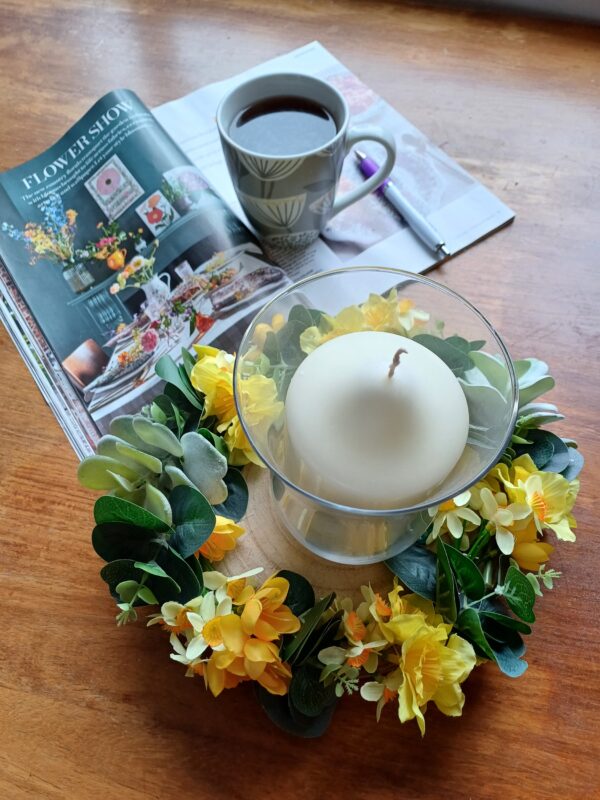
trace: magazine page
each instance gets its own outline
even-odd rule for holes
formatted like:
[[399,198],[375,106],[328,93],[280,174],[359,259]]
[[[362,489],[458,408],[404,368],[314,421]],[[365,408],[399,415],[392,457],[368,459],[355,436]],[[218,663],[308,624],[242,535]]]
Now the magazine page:
[[0,175],[0,246],[3,311],[5,324],[80,455],[87,452],[115,414],[139,410],[159,381],[154,372],[155,363],[164,353],[179,357],[182,347],[223,337],[225,345],[239,335],[226,332],[268,294],[290,282],[284,271],[267,258],[254,236],[208,186],[202,176],[135,94],[121,89],[104,97],[55,145],[36,159]]
[[[325,79],[341,92],[348,104],[352,123],[379,125],[394,134],[397,147],[397,161],[391,177],[402,193],[440,232],[450,252],[455,254],[513,219],[514,213],[351,72],[317,41],[268,61],[234,77],[208,86],[153,110],[156,117],[240,219],[249,225],[238,202],[225,163],[215,122],[215,113],[220,100],[237,85],[253,77],[271,72],[297,72]],[[303,251],[271,252],[272,256],[295,280],[312,272],[342,265],[375,265],[395,267],[414,272],[422,272],[436,265],[438,259],[418,238],[386,200],[374,193],[333,218],[315,245]],[[350,157],[345,160],[338,193],[344,193],[364,180],[354,159]],[[378,144],[366,143],[360,148],[376,160],[382,156]]]

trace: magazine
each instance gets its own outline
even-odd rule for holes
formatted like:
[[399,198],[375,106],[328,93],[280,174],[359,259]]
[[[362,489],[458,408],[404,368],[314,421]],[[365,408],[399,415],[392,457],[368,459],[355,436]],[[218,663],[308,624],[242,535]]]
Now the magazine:
[[[220,98],[238,82],[256,74],[284,70],[311,73],[333,83],[347,99],[354,121],[381,124],[395,133],[399,155],[392,177],[442,234],[453,254],[513,219],[512,212],[353,75],[317,42],[226,81],[214,84],[152,111],[131,90],[116,90],[101,98],[56,144],[35,159],[0,175],[0,314],[12,338],[80,458],[89,454],[114,415],[137,412],[158,389],[154,366],[165,353],[178,359],[182,349],[201,342],[235,350],[252,315],[270,296],[301,277],[344,264],[393,266],[417,273],[436,265],[436,258],[381,198],[373,194],[333,219],[315,244],[304,250],[266,250],[256,238],[236,199],[221,150],[213,117]],[[346,159],[339,191],[345,191],[362,179],[355,163]],[[378,157],[376,144],[368,154]]]

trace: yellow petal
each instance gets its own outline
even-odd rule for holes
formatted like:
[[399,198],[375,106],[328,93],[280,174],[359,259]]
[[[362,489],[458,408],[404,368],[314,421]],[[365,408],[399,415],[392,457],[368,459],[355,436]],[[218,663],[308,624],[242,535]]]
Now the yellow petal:
[[246,638],[243,631],[240,617],[235,614],[229,614],[220,618],[220,625],[221,633],[225,647],[232,652],[237,654],[241,654],[244,644]]
[[261,641],[257,639],[251,638],[244,644],[244,655],[249,661],[258,662],[272,662],[277,660],[278,654],[277,649],[269,643]]
[[262,603],[255,597],[249,600],[244,607],[241,617],[241,621],[243,632],[249,635],[253,633],[257,622],[259,620],[262,610]]
[[209,688],[213,695],[216,697],[223,691],[225,683],[225,674],[223,670],[218,669],[213,660],[214,658],[214,654],[206,665],[205,673]]

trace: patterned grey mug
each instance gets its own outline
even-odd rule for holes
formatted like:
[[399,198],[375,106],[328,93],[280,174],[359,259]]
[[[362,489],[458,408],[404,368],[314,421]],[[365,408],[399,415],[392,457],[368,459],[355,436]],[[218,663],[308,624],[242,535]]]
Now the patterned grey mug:
[[[261,239],[275,246],[302,247],[314,241],[332,217],[372,191],[388,177],[394,165],[396,151],[393,136],[379,127],[370,125],[350,126],[348,105],[340,93],[326,82],[307,75],[288,73],[274,73],[255,78],[237,86],[221,102],[217,111],[217,123],[228,168],[240,203]],[[326,110],[335,124],[335,134],[316,148],[284,155],[254,151],[246,148],[232,138],[232,126],[242,111],[259,103],[282,97],[311,102]],[[353,189],[336,198],[336,192],[344,159],[353,145],[362,140],[373,140],[386,148],[385,160],[377,173]]]

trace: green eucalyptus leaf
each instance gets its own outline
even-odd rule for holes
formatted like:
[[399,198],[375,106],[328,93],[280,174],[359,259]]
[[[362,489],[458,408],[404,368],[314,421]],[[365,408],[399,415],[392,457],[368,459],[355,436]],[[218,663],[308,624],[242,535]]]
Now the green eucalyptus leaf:
[[128,523],[116,522],[108,522],[96,525],[92,533],[92,544],[95,551],[101,558],[108,562],[120,559],[134,559],[142,561],[152,560],[160,544],[160,539],[157,543],[157,532],[149,529],[135,526]]
[[334,600],[335,594],[331,593],[320,599],[318,603],[304,614],[302,618],[302,624],[300,630],[291,637],[285,644],[282,649],[282,660],[293,664],[295,654],[297,654],[312,632],[316,629],[320,622],[323,614],[329,607]]
[[181,438],[181,445],[183,449],[182,469],[195,486],[207,499],[212,504],[223,503],[227,497],[227,487],[223,480],[228,470],[227,460],[214,446],[198,433],[188,432]]
[[442,539],[438,538],[436,551],[437,559],[436,590],[436,610],[447,620],[454,623],[457,618],[456,588],[453,574],[450,564],[446,546]]
[[133,566],[151,575],[164,578],[169,577],[162,567],[161,567],[154,561],[144,562],[136,561]]
[[502,672],[509,677],[518,678],[528,669],[528,662],[522,659],[507,645],[493,645],[492,650],[494,655],[494,659]]
[[134,430],[139,437],[146,443],[152,446],[160,448],[170,454],[177,457],[181,457],[183,453],[182,447],[177,437],[171,430],[164,425],[154,422],[140,415],[134,417],[132,422]]
[[183,604],[200,595],[202,591],[202,584],[188,563],[172,548],[168,547],[161,550],[156,557],[156,561],[177,584],[180,588],[179,595],[169,598]]
[[318,326],[323,315],[321,311],[303,306],[298,304],[291,308],[288,317],[288,321],[297,321],[303,325],[305,329],[312,326]]
[[321,650],[331,646],[338,637],[342,612],[340,611],[321,625],[316,627],[305,639],[295,653],[293,657],[294,664],[298,666],[306,662],[314,662]]
[[480,571],[473,561],[468,556],[449,544],[447,544],[445,549],[450,563],[456,575],[457,581],[467,597],[473,600],[479,600],[485,595],[485,583],[482,575]]
[[139,589],[138,593],[138,597],[142,599],[146,604],[151,605],[157,605],[158,601],[156,597],[150,588],[146,584]]
[[321,669],[306,664],[294,670],[289,689],[289,701],[298,712],[308,717],[319,717],[325,709],[336,702],[335,683],[325,686],[320,680]]
[[203,404],[197,396],[186,375],[182,376],[177,365],[170,356],[166,355],[160,358],[155,367],[156,374],[168,383],[175,387],[188,401],[192,406],[201,411],[203,410]]
[[[194,574],[198,582],[201,589],[202,589],[204,585],[203,578],[203,569],[201,564],[199,560],[194,554],[184,559]],[[206,570],[213,570],[214,568],[211,564]]]
[[525,622],[533,623],[535,620],[534,608],[535,600],[535,593],[531,585],[523,573],[515,566],[510,566],[506,574],[503,589],[503,594],[507,603],[512,611]]
[[115,590],[116,592],[124,603],[131,603],[138,592],[140,585],[136,580],[126,580],[116,585]]
[[187,378],[189,379],[192,371],[196,363],[196,359],[186,348],[182,348],[181,352],[182,362],[186,372]]
[[386,560],[385,564],[407,589],[429,600],[435,600],[436,584],[436,555],[421,544],[416,543],[398,555]]
[[132,580],[138,583],[145,577],[145,584],[149,586],[160,603],[177,598],[180,594],[180,586],[170,577],[160,577],[148,574],[135,566],[135,561],[131,559],[119,559],[106,564],[100,572],[101,578],[107,583],[112,594],[116,594],[116,587],[124,581]]
[[569,462],[566,468],[561,473],[566,480],[570,481],[576,479],[584,465],[584,458],[580,452],[574,448],[568,447],[569,458]]
[[329,726],[336,708],[336,704],[330,705],[317,717],[307,717],[294,710],[293,716],[290,708],[288,695],[280,696],[271,694],[261,686],[257,685],[256,692],[259,703],[271,721],[279,728],[289,734],[304,738],[317,738],[323,735]]
[[233,467],[229,467],[224,479],[228,494],[224,503],[214,505],[215,513],[233,520],[236,524],[243,518],[247,510],[249,494],[247,483],[241,471]]
[[172,490],[169,497],[173,518],[173,525],[175,532],[172,536],[169,543],[184,559],[193,555],[211,535],[214,529],[216,522],[215,514],[210,504],[204,496],[195,489],[184,486],[178,486]]
[[313,588],[308,580],[300,574],[287,570],[281,570],[276,574],[289,582],[289,589],[285,603],[290,609],[294,615],[299,616],[315,605],[315,596]]
[[97,524],[112,522],[120,522],[158,532],[168,531],[169,527],[162,518],[158,517],[142,507],[123,499],[111,496],[104,496],[97,500],[94,507],[94,517]]
[[115,479],[114,474],[124,477],[128,482],[135,483],[140,479],[140,473],[116,460],[103,455],[91,455],[82,460],[78,468],[77,477],[80,483],[87,488],[95,490],[112,490],[119,485]]
[[172,514],[170,505],[165,495],[158,488],[147,482],[145,489],[145,493],[144,508],[149,512],[160,519],[162,519],[164,523],[170,527],[172,523]]

